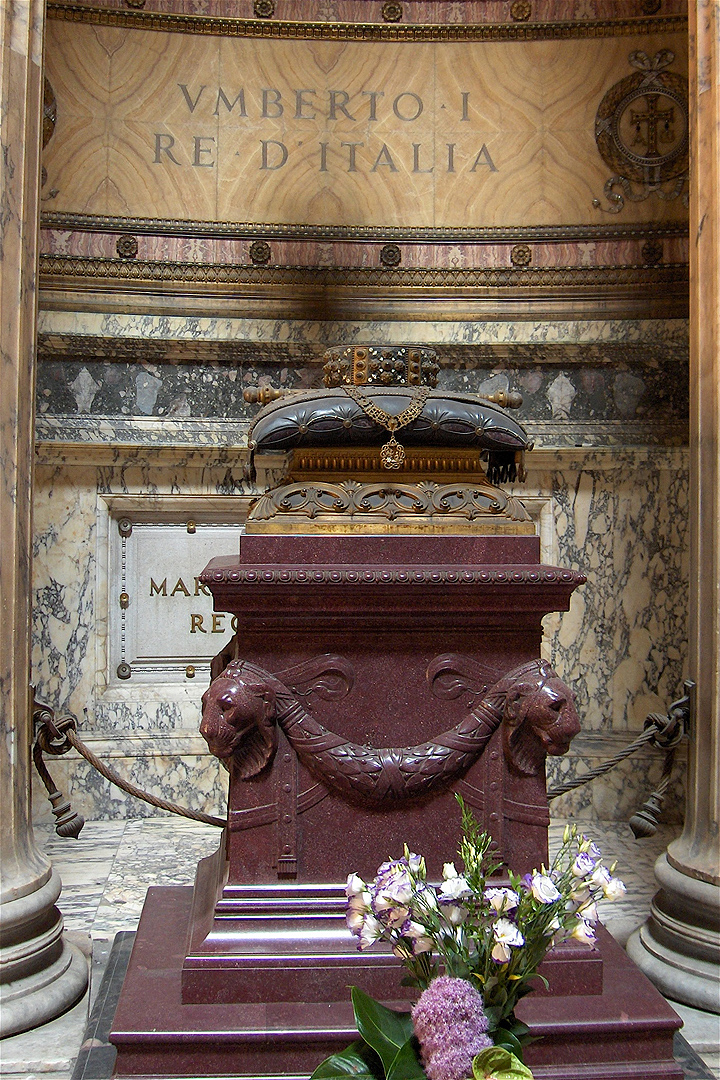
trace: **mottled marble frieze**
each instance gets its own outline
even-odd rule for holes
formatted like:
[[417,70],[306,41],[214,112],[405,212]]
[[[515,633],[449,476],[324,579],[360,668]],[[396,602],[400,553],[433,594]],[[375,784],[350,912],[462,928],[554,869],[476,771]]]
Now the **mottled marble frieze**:
[[[243,393],[249,386],[268,385],[299,390],[322,386],[321,355],[309,348],[293,350],[283,345],[243,345],[235,351],[225,343],[226,361],[150,361],[144,358],[142,344],[134,341],[135,357],[129,361],[127,343],[121,342],[118,359],[109,357],[110,343],[103,343],[107,358],[70,359],[64,351],[52,359],[46,338],[37,374],[37,436],[39,440],[172,443],[206,445],[214,439],[221,446],[247,446],[247,431],[258,409],[244,401]],[[453,346],[440,352],[439,390],[486,394],[511,388],[521,391],[524,404],[513,414],[528,427],[538,445],[681,444],[687,439],[688,378],[683,346],[614,345],[610,346],[508,346],[496,357],[491,346]]]
[[[496,319],[457,318],[421,320],[374,320],[370,310],[366,317],[349,319],[340,316],[330,319],[237,318],[227,314],[195,316],[183,313],[162,315],[133,313],[133,298],[125,299],[126,312],[105,313],[83,310],[41,310],[38,318],[39,340],[43,349],[62,349],[64,340],[94,339],[103,356],[108,346],[101,339],[109,339],[114,345],[115,339],[131,340],[135,349],[140,342],[164,342],[167,348],[179,348],[181,343],[221,342],[243,346],[267,343],[325,348],[361,341],[377,341],[389,345],[420,342],[430,345],[531,345],[538,344],[597,345],[632,344],[655,345],[688,345],[688,321],[680,318],[560,320],[547,317],[506,321],[500,311]],[[218,301],[218,307],[227,309],[226,301]]]

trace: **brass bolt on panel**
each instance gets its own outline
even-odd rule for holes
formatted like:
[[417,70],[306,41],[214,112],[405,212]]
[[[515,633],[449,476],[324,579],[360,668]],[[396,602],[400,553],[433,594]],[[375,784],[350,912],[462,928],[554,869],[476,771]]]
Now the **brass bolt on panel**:
[[510,7],[510,15],[513,21],[523,22],[529,20],[532,12],[532,8],[530,0],[514,0]]
[[[256,265],[266,265],[270,260],[272,252],[270,246],[267,242],[260,240],[256,240],[250,245],[249,254],[251,261]],[[262,3],[262,0],[257,1]]]

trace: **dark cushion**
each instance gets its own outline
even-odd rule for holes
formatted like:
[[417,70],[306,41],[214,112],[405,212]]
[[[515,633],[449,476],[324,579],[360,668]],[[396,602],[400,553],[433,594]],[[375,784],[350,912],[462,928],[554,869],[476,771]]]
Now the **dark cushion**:
[[[379,445],[389,438],[387,429],[369,418],[358,404],[339,388],[300,393],[265,406],[256,417],[249,434],[250,447],[258,451],[289,450],[298,447]],[[503,409],[473,397],[439,391],[431,391],[419,417],[395,433],[404,446],[437,446],[511,452],[530,448],[530,441],[522,426]],[[380,388],[361,387],[362,393],[390,415],[398,415],[409,405],[415,394],[412,388]]]

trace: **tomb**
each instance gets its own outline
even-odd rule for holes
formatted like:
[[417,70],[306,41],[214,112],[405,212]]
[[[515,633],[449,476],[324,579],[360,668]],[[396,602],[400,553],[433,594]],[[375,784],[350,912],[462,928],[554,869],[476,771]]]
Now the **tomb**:
[[[118,1049],[118,1076],[232,1075],[243,1080],[308,1077],[319,1062],[355,1037],[347,986],[354,984],[387,1003],[408,1007],[402,967],[390,952],[358,953],[345,923],[344,881],[351,870],[370,878],[380,861],[401,854],[403,843],[425,855],[432,878],[455,853],[460,829],[456,791],[474,811],[507,866],[522,874],[547,861],[546,755],[564,754],[580,727],[572,693],[542,657],[542,617],[569,608],[572,592],[585,581],[580,570],[543,565],[534,525],[522,503],[498,485],[514,483],[530,445],[522,428],[498,401],[437,391],[435,354],[421,347],[355,346],[328,352],[324,390],[280,396],[268,390],[250,436],[254,453],[275,459],[276,484],[256,501],[238,552],[213,558],[200,577],[213,593],[215,609],[235,616],[239,629],[213,664],[213,680],[203,700],[202,735],[230,773],[228,824],[216,856],[201,861],[194,888],[150,889],[111,1037]],[[542,1039],[525,1051],[537,1080],[681,1080],[672,1056],[672,1034],[681,1021],[608,934],[601,933],[598,950],[566,943],[552,952],[542,967],[550,985],[524,998],[518,1013]]]

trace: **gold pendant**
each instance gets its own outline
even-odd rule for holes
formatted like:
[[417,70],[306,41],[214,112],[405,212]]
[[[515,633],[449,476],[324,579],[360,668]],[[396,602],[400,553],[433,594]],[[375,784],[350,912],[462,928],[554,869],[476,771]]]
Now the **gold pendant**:
[[394,433],[391,433],[391,437],[389,441],[381,447],[380,454],[381,462],[384,468],[389,469],[400,469],[405,462],[406,456],[404,448],[395,438]]

